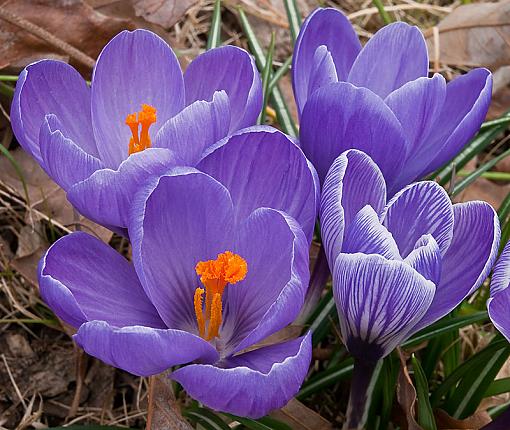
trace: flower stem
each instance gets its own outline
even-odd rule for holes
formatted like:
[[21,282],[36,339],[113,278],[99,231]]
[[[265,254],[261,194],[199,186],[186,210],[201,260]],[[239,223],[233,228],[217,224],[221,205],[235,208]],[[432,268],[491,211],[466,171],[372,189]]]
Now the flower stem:
[[370,405],[373,390],[382,365],[382,360],[375,362],[366,362],[355,359],[348,406],[346,416],[346,421],[342,430],[364,430]]
[[321,243],[318,253],[316,262],[311,275],[309,288],[307,292],[303,306],[299,315],[296,320],[296,324],[304,323],[310,315],[319,301],[321,296],[322,291],[329,277],[330,273],[328,264],[323,245]]

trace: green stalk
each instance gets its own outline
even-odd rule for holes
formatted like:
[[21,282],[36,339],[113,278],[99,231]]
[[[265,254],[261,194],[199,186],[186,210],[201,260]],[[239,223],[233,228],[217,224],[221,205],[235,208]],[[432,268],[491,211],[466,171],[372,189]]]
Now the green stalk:
[[271,35],[271,40],[266,59],[262,75],[263,101],[263,105],[258,119],[257,124],[264,124],[266,116],[266,110],[268,103],[270,95],[269,85],[272,74],[272,64],[273,56],[275,45],[275,32],[273,31]]
[[207,50],[217,47],[221,45],[221,22],[222,24],[221,15],[221,0],[216,0],[214,8],[212,20],[207,43]]
[[381,0],[372,0],[372,2],[376,8],[377,8],[382,19],[385,25],[389,24],[393,22],[393,20],[385,9],[383,4]]

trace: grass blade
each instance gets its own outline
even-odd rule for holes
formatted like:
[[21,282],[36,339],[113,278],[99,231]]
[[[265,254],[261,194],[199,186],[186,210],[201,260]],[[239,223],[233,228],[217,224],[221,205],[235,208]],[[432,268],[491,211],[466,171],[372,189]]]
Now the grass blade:
[[221,0],[216,0],[214,8],[212,20],[207,43],[207,50],[217,47],[221,45],[221,25],[222,21],[221,16]]
[[454,318],[443,319],[428,327],[418,332],[418,333],[402,344],[402,347],[407,347],[415,345],[427,340],[434,338],[439,335],[453,331],[471,324],[482,322],[488,320],[488,315],[486,310],[465,316],[454,317]]
[[392,23],[393,21],[387,11],[386,11],[382,2],[382,0],[372,0],[372,2],[376,8],[377,8],[382,19],[385,25]]
[[506,157],[510,155],[510,149],[509,149],[498,156],[492,159],[483,165],[466,177],[457,183],[453,189],[452,196],[456,196],[458,194],[462,191],[479,177],[482,173],[486,172],[496,165],[500,161]]
[[292,56],[290,56],[282,65],[276,72],[274,72],[272,77],[269,83],[269,90],[272,91],[280,79],[286,74],[289,69],[292,62]]
[[354,364],[352,358],[349,358],[338,365],[327,370],[308,380],[303,386],[296,396],[297,400],[302,400],[317,392],[323,391],[325,388],[337,383],[342,380],[349,378],[352,374]]
[[272,64],[273,56],[275,45],[275,35],[274,30],[271,35],[271,40],[267,55],[266,60],[262,74],[263,101],[263,105],[258,119],[257,124],[265,124],[266,110],[268,104],[270,93],[269,88],[269,84],[273,69]]
[[[278,121],[283,131],[292,136],[297,136],[297,129],[296,125],[292,119],[290,112],[278,85],[277,85],[272,89],[271,97],[277,116]],[[266,57],[254,32],[243,10],[239,8],[239,13],[241,25],[246,36],[252,53],[254,56],[259,71],[263,69],[266,62]]]
[[289,24],[291,35],[292,40],[293,44],[294,44],[299,34],[301,23],[301,16],[297,7],[296,0],[284,0],[285,7]]
[[22,184],[25,195],[25,199],[28,206],[30,206],[30,202],[27,184],[24,177],[23,172],[21,168],[17,162],[12,156],[7,148],[1,144],[0,145],[0,151],[9,161],[12,165],[16,172]]
[[218,416],[212,412],[204,408],[194,407],[183,411],[183,415],[194,423],[198,423],[207,430],[231,430],[229,426]]
[[435,430],[437,429],[429,397],[429,386],[424,372],[419,362],[413,353],[411,360],[414,372],[414,376],[416,388],[418,404],[418,413],[417,420],[424,430]]

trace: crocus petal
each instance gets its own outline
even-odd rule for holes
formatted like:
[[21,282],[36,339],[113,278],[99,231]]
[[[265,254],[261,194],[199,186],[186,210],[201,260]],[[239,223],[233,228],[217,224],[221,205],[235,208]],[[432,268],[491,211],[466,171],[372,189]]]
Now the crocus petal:
[[409,254],[404,261],[412,267],[426,279],[430,280],[436,285],[438,285],[440,281],[442,265],[442,258],[440,249],[432,234],[425,235],[417,241],[414,249]]
[[510,341],[510,288],[508,288],[510,284],[510,241],[505,246],[494,268],[491,279],[490,292],[491,296],[487,302],[487,309],[490,317],[495,327]]
[[300,129],[300,143],[305,153],[316,168],[320,179],[323,181],[334,159],[347,149],[355,148],[367,153],[377,164],[383,173],[389,188],[403,164],[407,150],[406,139],[401,124],[383,100],[370,91],[364,88],[356,88],[350,83],[340,82],[322,87],[316,91],[309,99],[303,111]]
[[230,125],[230,106],[228,96],[222,91],[214,93],[212,102],[198,101],[194,102],[168,121],[160,130],[155,138],[154,147],[168,148],[177,156],[183,165],[194,166],[198,161],[203,151],[208,147],[227,136]]
[[56,116],[52,115],[47,115],[41,127],[39,139],[42,162],[42,166],[52,179],[66,191],[75,184],[89,177],[97,170],[103,168],[102,162],[97,158],[87,153],[70,139],[66,138],[61,131],[62,125]]
[[347,347],[352,354],[361,360],[375,361],[387,355],[400,343],[405,340],[409,332],[425,313],[433,299],[435,290],[434,284],[426,279],[404,262],[386,259],[378,255],[350,254],[340,254],[336,260],[333,275],[333,283],[334,295],[339,315],[341,330]]
[[309,280],[309,248],[307,240],[297,222],[281,212],[266,208],[262,208],[253,212],[240,228],[236,251],[248,262],[248,274],[244,281],[228,286],[224,324],[220,334],[227,344],[225,349],[239,351],[263,339],[294,321],[303,304]]
[[361,49],[361,45],[355,32],[349,21],[343,13],[333,8],[317,9],[304,21],[295,45],[292,68],[294,93],[299,112],[302,112],[308,97],[311,93],[309,85],[311,80],[311,76],[315,76],[314,80],[317,81],[317,65],[315,56],[318,47],[324,45],[332,59],[335,66],[337,78],[341,80],[346,80],[353,63]]
[[203,287],[195,271],[195,267],[198,262],[217,258],[218,254],[232,249],[233,239],[233,213],[232,202],[228,192],[222,185],[207,175],[190,168],[178,168],[146,184],[137,195],[133,204],[129,232],[133,248],[133,260],[142,285],[168,327],[198,332],[194,306],[194,295],[196,288]]
[[338,79],[335,64],[332,56],[325,45],[320,45],[316,51],[313,60],[315,67],[310,73],[308,85],[308,97],[317,89],[330,83],[338,82]]
[[[320,210],[321,233],[328,260],[331,268],[342,248],[345,232],[356,215],[364,206],[369,205],[377,212],[382,211],[386,202],[386,189],[384,179],[378,167],[369,156],[360,151],[350,150],[345,152],[336,159],[327,175],[322,192]],[[344,183],[349,185],[344,187]]]
[[397,245],[391,234],[380,222],[378,215],[371,206],[367,205],[361,210],[357,214],[350,224],[346,232],[345,239],[341,252],[348,253],[378,254],[388,259],[402,260],[401,259]]
[[154,137],[162,125],[184,107],[184,86],[182,74],[177,58],[165,41],[151,32],[144,30],[136,30],[132,32],[124,31],[117,35],[105,46],[97,60],[92,79],[92,117],[94,133],[101,158],[108,167],[117,168],[127,156],[131,132],[125,121],[127,115],[140,111],[143,103],[150,105],[157,109],[157,122],[150,127],[150,135]]
[[151,178],[166,172],[176,164],[176,159],[171,151],[161,148],[149,148],[143,151],[133,154],[121,163],[117,170],[107,169],[98,170],[88,178],[70,188],[67,196],[69,200],[78,210],[81,214],[98,223],[107,226],[114,226],[126,228],[128,224],[129,209],[136,193],[145,182]]
[[381,97],[384,98],[393,91],[408,82],[428,75],[428,53],[424,37],[418,28],[402,22],[398,22],[385,26],[372,37],[360,53],[353,64],[347,80],[357,86],[368,88]]
[[443,257],[441,281],[437,288],[433,303],[427,313],[413,330],[415,332],[437,320],[447,314],[469,295],[477,289],[487,277],[494,263],[497,253],[500,237],[500,229],[497,215],[490,205],[484,202],[475,201],[454,205],[454,217],[455,221],[453,239],[447,252]]
[[253,59],[245,50],[232,46],[222,46],[208,51],[197,57],[188,67],[184,75],[184,80],[186,91],[186,101],[187,105],[199,100],[211,101],[216,91],[225,91],[230,101],[231,113],[230,133],[255,124],[262,106],[262,87],[260,77]]
[[264,128],[248,129],[230,137],[217,145],[198,163],[198,169],[209,174],[223,184],[231,194],[238,222],[241,222],[249,216],[253,210],[259,207],[268,207],[284,211],[298,221],[310,241],[311,239],[317,212],[318,198],[318,188],[315,176],[315,172],[298,146],[286,135],[272,128]]
[[104,321],[91,321],[81,326],[74,338],[77,344],[83,348],[87,353],[114,367],[120,368],[138,376],[148,376],[158,374],[173,366],[187,363],[196,360],[207,362],[215,362],[218,357],[216,350],[207,342],[199,337],[185,331],[168,329],[157,329],[141,326],[132,326],[120,328],[113,327]]
[[406,257],[414,248],[417,241],[425,234],[432,234],[444,256],[452,240],[454,225],[454,212],[449,196],[441,186],[431,181],[423,181],[408,186],[396,194],[390,201],[381,216],[384,224],[392,234],[399,248],[402,257]]
[[396,186],[401,188],[416,179],[423,169],[436,155],[436,151],[431,151],[427,144],[427,137],[434,128],[437,120],[442,110],[446,95],[446,80],[439,74],[435,74],[433,78],[423,77],[405,84],[390,94],[385,100],[386,104],[390,107],[400,122],[409,143],[409,157],[399,177],[400,183]]
[[283,407],[298,391],[307,373],[311,358],[311,337],[310,333],[304,337],[281,344],[265,347],[227,360],[225,368],[208,365],[195,364],[181,368],[172,373],[171,377],[182,385],[189,395],[212,409],[252,418],[260,418],[272,410]]
[[39,146],[39,131],[46,115],[56,114],[65,128],[64,134],[90,155],[98,155],[92,131],[90,111],[90,91],[85,81],[75,69],[63,62],[50,60],[43,60],[27,66],[19,76],[11,108],[11,120],[14,133],[22,147],[28,152],[40,163],[42,162]]
[[495,295],[496,293],[505,289],[510,285],[510,242],[507,242],[495,266],[491,279],[490,291],[491,295]]
[[439,117],[431,133],[427,138],[427,150],[438,155],[422,170],[420,177],[437,169],[457,155],[478,130],[486,115],[491,100],[492,84],[492,74],[486,69],[476,69],[455,79],[447,85],[446,99]]
[[103,320],[114,326],[141,325],[158,328],[165,327],[155,309],[143,291],[132,265],[112,248],[98,239],[83,232],[76,232],[63,237],[53,244],[42,258],[39,267],[39,284],[42,297],[59,317],[75,327],[91,320]]

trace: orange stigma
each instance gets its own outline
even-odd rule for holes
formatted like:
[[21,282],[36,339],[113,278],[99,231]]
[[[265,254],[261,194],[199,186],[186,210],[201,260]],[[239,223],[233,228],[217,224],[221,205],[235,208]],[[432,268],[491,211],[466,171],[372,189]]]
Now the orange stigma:
[[[205,302],[205,313],[203,307],[203,299],[204,289],[198,287],[195,291],[194,300],[194,306],[198,327],[199,335],[208,341],[219,336],[219,331],[222,321],[222,295],[227,284],[234,284],[241,281],[246,277],[247,271],[247,263],[242,257],[229,251],[227,251],[218,255],[216,260],[201,261],[197,263],[195,270],[205,288],[206,297]],[[206,323],[208,323],[207,334],[206,333]]]
[[[149,127],[156,122],[156,109],[149,105],[143,103],[141,111],[127,115],[125,122],[126,125],[131,129],[132,135],[129,142],[129,149],[128,154],[130,155],[134,153],[139,152],[152,146],[149,134]],[[140,135],[139,133],[139,127],[141,125]]]

